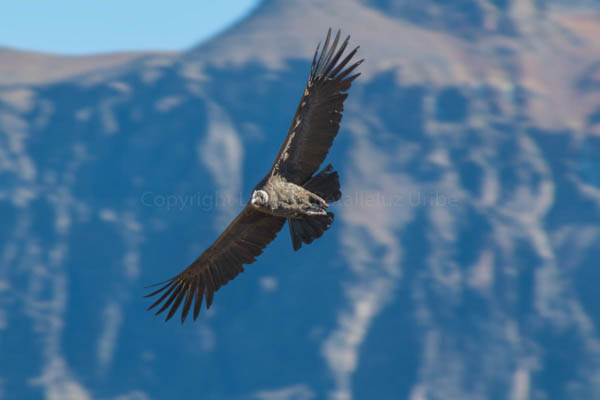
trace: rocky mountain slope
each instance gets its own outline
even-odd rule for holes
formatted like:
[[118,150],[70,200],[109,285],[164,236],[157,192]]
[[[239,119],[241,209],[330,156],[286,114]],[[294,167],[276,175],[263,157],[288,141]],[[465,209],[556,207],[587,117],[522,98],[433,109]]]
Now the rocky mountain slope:
[[[268,1],[242,22],[220,36],[180,54],[152,54],[86,68],[51,79],[11,78],[24,64],[9,53],[0,72],[0,364],[0,398],[105,399],[169,399],[187,396],[217,399],[557,399],[592,398],[600,392],[599,297],[596,290],[600,252],[600,13],[590,2],[469,0],[412,2],[404,0]],[[366,61],[348,99],[341,130],[328,159],[340,172],[344,197],[334,207],[336,222],[323,238],[295,254],[285,229],[255,264],[216,294],[214,306],[193,324],[163,323],[146,311],[143,286],[172,276],[196,257],[243,206],[251,189],[269,168],[286,133],[305,83],[314,48],[330,26],[351,34]],[[36,74],[56,76],[52,68],[40,68]]]

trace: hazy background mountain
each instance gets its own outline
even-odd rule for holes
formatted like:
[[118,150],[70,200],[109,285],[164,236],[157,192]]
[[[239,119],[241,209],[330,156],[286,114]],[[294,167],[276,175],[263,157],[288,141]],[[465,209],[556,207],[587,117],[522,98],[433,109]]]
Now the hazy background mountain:
[[[315,0],[300,2],[268,0],[226,33],[181,53],[141,53],[64,57],[0,49],[0,399],[321,399],[591,399],[600,395],[599,283],[600,228],[600,14],[594,2],[479,0],[436,1]],[[334,207],[336,222],[323,238],[295,254],[285,229],[253,266],[216,294],[214,306],[193,324],[166,323],[147,312],[143,286],[175,275],[201,252],[242,207],[252,187],[268,170],[286,133],[306,81],[314,48],[330,26],[351,34],[366,61],[347,102],[341,131],[327,160],[340,171],[344,197]]]

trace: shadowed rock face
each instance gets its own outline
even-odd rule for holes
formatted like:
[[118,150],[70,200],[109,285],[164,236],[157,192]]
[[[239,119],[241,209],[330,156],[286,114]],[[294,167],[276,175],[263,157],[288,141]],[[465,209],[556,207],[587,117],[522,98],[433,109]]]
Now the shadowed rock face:
[[[103,65],[57,79],[26,81],[0,87],[0,333],[0,391],[7,398],[180,398],[190,394],[212,398],[304,399],[319,398],[503,399],[590,398],[600,391],[598,341],[600,314],[597,291],[600,229],[599,44],[600,17],[586,4],[562,9],[562,3],[516,2],[427,2],[421,18],[406,12],[412,2],[314,2],[265,2],[252,16],[218,38],[180,55],[150,55],[111,67]],[[340,173],[343,197],[333,207],[337,220],[322,238],[295,254],[284,232],[255,263],[217,294],[216,304],[193,325],[164,324],[144,311],[143,285],[179,271],[204,250],[245,203],[252,188],[270,166],[287,131],[304,86],[314,48],[329,26],[342,28],[362,50],[364,73],[352,88],[340,131],[328,159]],[[509,34],[497,27],[505,20],[515,29]]]

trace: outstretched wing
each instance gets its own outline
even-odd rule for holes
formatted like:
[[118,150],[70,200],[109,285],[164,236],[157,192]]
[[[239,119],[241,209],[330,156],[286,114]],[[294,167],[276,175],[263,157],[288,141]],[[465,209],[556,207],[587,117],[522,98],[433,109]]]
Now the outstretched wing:
[[358,77],[360,73],[349,75],[362,63],[363,59],[347,66],[359,47],[355,47],[344,59],[340,61],[341,57],[349,42],[350,36],[345,39],[340,48],[336,51],[340,36],[338,32],[330,48],[328,48],[331,34],[330,28],[318,61],[319,45],[315,52],[307,85],[287,136],[282,146],[269,175],[276,174],[284,176],[288,181],[301,185],[315,173],[325,158],[332,143],[339,129],[339,125],[342,117],[343,103],[348,94],[344,93],[350,88],[352,81]]
[[171,306],[165,320],[169,321],[183,301],[183,306],[181,317],[182,324],[186,318],[192,304],[194,301],[193,317],[195,321],[200,311],[204,296],[206,300],[206,309],[210,308],[214,294],[217,290],[244,270],[242,264],[252,264],[262,252],[268,243],[272,241],[285,223],[285,219],[260,212],[247,206],[210,247],[187,268],[178,275],[157,285],[164,285],[157,290],[144,297],[150,297],[163,293],[148,309],[152,309],[164,301],[161,307],[155,314],[159,314]]

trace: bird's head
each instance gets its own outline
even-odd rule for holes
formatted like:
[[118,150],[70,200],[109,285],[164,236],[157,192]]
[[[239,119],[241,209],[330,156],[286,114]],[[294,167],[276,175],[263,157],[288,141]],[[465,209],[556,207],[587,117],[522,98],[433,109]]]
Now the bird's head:
[[263,190],[255,190],[252,194],[250,202],[253,206],[258,207],[266,207],[268,203],[269,197],[267,192]]

